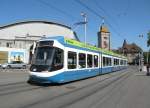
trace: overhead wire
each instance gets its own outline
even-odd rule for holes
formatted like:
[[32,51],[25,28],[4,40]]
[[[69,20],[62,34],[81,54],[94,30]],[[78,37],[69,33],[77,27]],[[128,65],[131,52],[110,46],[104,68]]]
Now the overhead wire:
[[[72,20],[73,19],[78,19],[72,15],[71,14],[66,12],[67,11],[64,11],[49,3],[43,0],[34,0],[36,1],[52,9],[53,9],[66,16]],[[75,0],[75,2],[76,2],[85,8],[92,13],[98,17],[102,19],[104,19],[104,16],[103,16],[93,9],[91,8],[87,5],[79,0]],[[105,19],[105,21],[115,33],[119,36],[122,34],[118,33],[118,31],[116,31],[116,29],[110,24],[108,20]],[[108,13],[102,8],[99,8],[104,11],[102,12]]]
[[96,1],[98,0],[93,0],[95,1],[91,3],[94,3],[96,7],[100,10],[104,12],[105,15],[109,17],[109,20],[110,18],[113,22],[113,24],[114,22],[116,26],[119,27],[119,26],[116,20],[103,8],[99,3],[99,2]]
[[[86,8],[86,9],[98,17],[102,19],[104,19],[104,18],[101,14],[97,13],[94,9],[91,8],[87,5],[79,0],[75,0],[75,2]],[[118,34],[116,35],[120,37],[121,34],[110,24],[108,20],[105,19],[105,21],[110,27],[114,32],[116,34]],[[122,35],[121,38],[124,38],[125,39]]]
[[102,20],[103,18],[103,16],[96,12],[94,9],[90,8],[90,7],[79,0],[75,0],[75,2],[76,2],[87,9],[88,10],[93,13],[97,16],[101,18]]
[[63,9],[60,9],[53,5],[48,2],[47,2],[43,0],[34,0],[36,1],[54,10],[55,10],[60,13],[66,16],[72,20],[73,19],[78,19],[72,15],[71,14],[67,12],[62,10]]

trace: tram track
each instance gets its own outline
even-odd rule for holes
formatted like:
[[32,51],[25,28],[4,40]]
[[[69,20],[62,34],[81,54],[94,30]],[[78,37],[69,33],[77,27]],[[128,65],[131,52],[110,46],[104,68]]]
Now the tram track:
[[[134,74],[132,73],[131,73],[127,74],[127,75],[122,77],[121,79],[117,80],[115,80],[117,81],[112,83],[109,85],[113,85],[112,86],[108,86],[100,90],[102,91],[98,92],[100,91],[98,90],[95,92],[91,94],[84,98],[90,99],[88,98],[92,98],[92,95],[95,94],[97,95],[95,96],[99,98],[94,99],[94,101],[90,104],[88,104],[88,108],[95,108],[96,105],[105,102],[103,101],[107,101],[107,99],[111,97],[113,94],[115,90],[116,92],[116,89],[119,89],[123,87],[123,86],[126,82],[125,83],[126,79],[127,79],[132,75]],[[100,93],[105,91],[103,90],[106,90],[106,88],[109,88],[108,87],[110,88],[108,89],[107,90],[105,93]],[[76,102],[78,102],[77,100]],[[64,108],[63,106],[62,108]]]
[[19,82],[21,83],[17,82],[19,83],[15,83],[1,86],[0,91],[0,92],[4,91],[11,90],[18,88],[21,88],[26,86],[28,85],[24,82]]
[[[34,84],[34,87],[29,84],[26,83],[28,82],[21,81],[23,82],[18,82],[5,84],[1,84],[0,87],[1,87],[0,90],[0,96],[10,95],[13,94],[17,93],[26,92],[32,90],[34,90],[45,87],[47,86],[35,86]],[[94,83],[81,87],[83,88],[78,88],[80,89],[85,88],[96,83],[102,82],[103,81],[109,78],[111,77],[108,77],[108,78],[106,78],[97,82],[92,82]],[[116,75],[112,75],[110,76],[112,77]]]
[[92,84],[87,85],[83,87],[78,88],[68,92],[55,96],[51,97],[48,97],[41,100],[36,101],[26,105],[22,106],[21,108],[31,107],[37,105],[38,105],[49,102],[53,104],[53,101],[56,101],[57,103],[57,99],[59,102],[59,98],[61,101],[61,98],[65,98],[71,95],[72,95],[73,98],[74,96],[73,97],[74,93],[85,91],[87,92],[86,94],[82,93],[84,94],[81,93],[81,96],[78,97],[73,99],[73,101],[69,101],[66,103],[62,105],[58,106],[55,107],[57,108],[57,107],[61,108],[60,107],[62,108],[72,104],[87,97],[88,96],[92,95],[93,93],[98,92],[98,91],[103,89],[117,81],[124,77],[126,78],[130,75],[127,75],[130,73],[121,73],[121,76],[119,73],[119,77],[117,74],[117,78],[111,79],[113,80],[106,82],[108,83],[100,84],[104,81],[110,78],[116,77],[115,75],[100,81],[95,82]]
[[28,87],[24,88],[20,90],[21,89],[16,89],[16,90],[2,93],[0,93],[0,96],[4,96],[12,94],[25,92],[38,89],[43,88],[41,87],[32,87],[28,88],[30,87],[26,88]]
[[[115,84],[114,85],[114,86],[109,88],[106,93],[102,94],[97,94],[97,96],[98,98],[93,100],[95,101],[93,102],[90,104],[89,104],[87,108],[100,108],[98,107],[109,100],[107,99],[109,99],[114,96],[114,93],[116,96],[117,93],[115,92],[120,92],[121,89],[127,84],[127,80],[126,79],[134,75],[133,71],[134,72],[139,70],[135,68],[136,69],[133,69],[128,77],[121,81]],[[122,97],[122,95],[119,96],[121,96],[118,100],[117,98],[116,104],[118,104]]]
[[16,85],[21,84],[26,82],[24,81],[20,81],[22,82],[17,82],[4,84],[1,84],[0,87],[4,87],[14,85]]
[[131,74],[126,74],[124,75],[119,77],[112,81],[113,82],[108,82],[108,83],[103,85],[100,87],[96,85],[93,89],[92,87],[92,90],[88,90],[85,94],[83,93],[84,94],[80,93],[81,94],[79,97],[72,99],[74,100],[69,102],[69,100],[67,103],[57,107],[55,108],[65,108],[77,102],[89,97],[98,92],[113,84],[117,82],[118,85],[121,81],[123,81],[129,77],[130,75]]
[[0,96],[4,96],[18,93],[25,92],[38,89],[43,88],[42,86],[32,86],[29,84],[26,83],[28,82],[15,82],[17,83],[12,83],[0,85],[2,86],[0,89]]

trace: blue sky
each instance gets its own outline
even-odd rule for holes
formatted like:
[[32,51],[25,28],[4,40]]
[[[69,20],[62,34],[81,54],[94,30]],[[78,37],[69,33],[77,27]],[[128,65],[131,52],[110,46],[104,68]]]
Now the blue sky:
[[[82,21],[83,19],[80,15],[81,12],[85,12],[87,15],[88,20],[87,31],[87,42],[93,44],[93,45],[97,44],[97,33],[102,23],[102,19],[91,12],[77,2],[78,1],[80,1],[86,5],[91,9],[95,11],[99,15],[105,17],[105,24],[108,28],[111,33],[111,48],[114,49],[119,47],[122,46],[123,40],[125,39],[130,43],[135,43],[141,47],[145,50],[147,50],[146,43],[147,36],[147,32],[150,31],[150,0],[0,0],[0,26],[20,21],[33,20],[40,20],[53,21],[67,25],[73,27],[73,24],[77,22]],[[81,41],[84,41],[84,26],[82,25],[74,29],[77,33],[78,36]],[[140,35],[143,34],[145,38],[139,38],[138,36]]]

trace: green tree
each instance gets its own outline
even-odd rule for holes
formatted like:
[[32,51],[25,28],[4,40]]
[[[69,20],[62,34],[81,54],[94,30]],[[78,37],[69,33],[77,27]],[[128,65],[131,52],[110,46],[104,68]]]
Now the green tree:
[[147,34],[148,37],[146,38],[148,38],[147,43],[148,48],[150,45],[150,30]]
[[[150,30],[147,34],[148,37],[146,38],[148,39],[147,42],[147,47],[150,47]],[[149,64],[149,50],[148,53],[148,61],[147,61]]]

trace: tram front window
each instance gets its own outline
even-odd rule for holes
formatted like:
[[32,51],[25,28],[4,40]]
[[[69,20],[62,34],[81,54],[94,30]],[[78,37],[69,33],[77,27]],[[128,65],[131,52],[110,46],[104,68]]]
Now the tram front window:
[[46,46],[44,47],[39,47],[36,49],[35,56],[33,60],[33,62],[31,66],[30,70],[36,72],[47,71],[52,72],[50,71],[55,71],[63,68],[63,58],[64,54],[63,50],[55,47],[50,47]]

